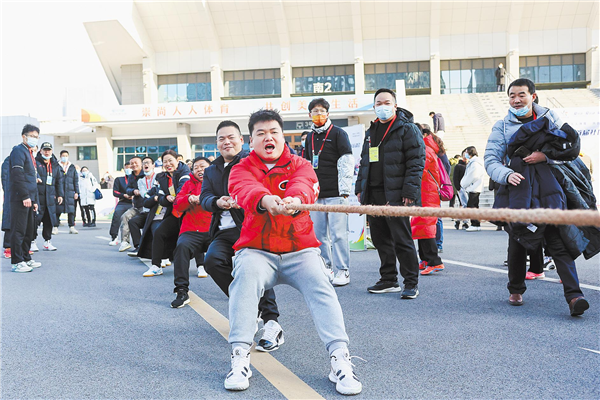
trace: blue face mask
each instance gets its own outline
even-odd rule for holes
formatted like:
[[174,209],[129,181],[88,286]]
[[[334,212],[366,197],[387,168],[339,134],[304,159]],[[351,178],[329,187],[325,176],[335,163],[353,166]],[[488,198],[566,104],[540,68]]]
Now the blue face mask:
[[86,171],[84,172],[82,172],[82,175],[85,179],[88,175],[88,172]]
[[147,177],[148,176],[152,175],[154,171],[152,170],[148,170],[150,171],[144,171],[144,173]]
[[528,106],[525,106],[520,109],[516,109],[512,107],[509,108],[509,111],[518,117],[522,117],[529,113],[530,110]]
[[50,156],[46,156],[42,154],[42,157],[46,160],[48,160],[52,157]]
[[26,137],[27,145],[31,148],[37,146],[39,139],[40,138],[28,137],[30,136]]
[[394,106],[383,105],[381,106],[375,107],[375,113],[377,117],[378,117],[380,121],[385,121],[391,118],[394,114]]
[[130,175],[132,173],[132,169],[128,168],[127,168],[124,170],[125,174],[126,175]]
[[61,162],[66,163],[68,162],[68,157],[61,157]]

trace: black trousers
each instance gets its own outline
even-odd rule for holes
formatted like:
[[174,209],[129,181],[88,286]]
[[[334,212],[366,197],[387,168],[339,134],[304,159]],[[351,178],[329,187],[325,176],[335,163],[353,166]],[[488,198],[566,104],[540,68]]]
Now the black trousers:
[[112,219],[111,224],[109,231],[110,236],[114,240],[118,235],[122,215],[129,209],[132,207],[132,203],[118,203],[115,208]]
[[[568,304],[572,299],[583,295],[579,285],[575,262],[568,252],[560,236],[559,229],[555,226],[549,225],[545,227],[544,238],[548,253],[552,256],[556,266],[557,272],[563,284],[564,295]],[[526,290],[525,280],[526,270],[526,258],[527,250],[511,236],[509,237],[508,260],[508,271],[509,281],[507,287],[511,294],[523,294]]]
[[418,239],[418,251],[419,257],[422,261],[426,261],[428,266],[437,266],[442,264],[442,261],[438,254],[438,250],[437,246],[436,239],[431,238],[429,239]]
[[146,222],[147,217],[148,213],[140,213],[128,221],[133,248],[139,248],[140,242],[141,240],[142,230]]
[[[479,208],[479,199],[480,193],[470,192],[469,191],[468,196],[467,208]],[[480,225],[480,221],[478,220],[471,219],[471,225],[474,226],[479,227]]]
[[[47,241],[51,240],[53,227],[52,222],[48,208],[46,208],[40,222],[42,226],[42,236],[45,241]],[[36,228],[34,235],[34,240],[37,239],[38,235],[37,233],[37,229]]]
[[[372,241],[378,252],[381,262],[380,271],[381,281],[398,282],[398,271],[396,265],[396,258],[400,264],[400,273],[404,279],[404,285],[408,287],[414,286],[418,284],[418,261],[417,254],[412,237],[410,222],[409,217],[384,217],[368,216],[367,218],[369,223]],[[372,205],[385,205],[387,202],[384,192],[373,191],[370,197]]]
[[540,275],[543,271],[544,266],[543,263],[543,247],[541,247],[534,251],[526,250],[528,255],[529,253],[530,263],[529,271]]
[[10,229],[5,229],[7,230],[3,230],[4,234],[3,239],[3,248],[6,249],[11,247],[11,242],[10,244],[11,236]]
[[176,246],[180,227],[180,220],[172,215],[167,215],[162,221],[155,230],[153,228],[152,255],[152,265],[159,266],[161,265],[161,260],[167,258],[172,258],[174,250]]
[[210,243],[210,237],[208,232],[201,232],[189,231],[181,234],[177,241],[177,245],[174,252],[174,284],[175,286],[174,293],[181,289],[188,290],[189,286],[189,271],[191,258],[195,256],[197,265],[203,265],[204,254],[207,250]]
[[[67,213],[68,219],[68,225],[69,227],[73,227],[75,224],[75,213]],[[59,223],[62,213],[57,213],[56,215],[57,219],[57,223]]]
[[[229,296],[228,288],[233,279],[232,275],[233,265],[232,257],[234,256],[233,244],[239,239],[240,233],[239,229],[232,228],[218,231],[208,248],[205,258],[204,263],[206,271],[225,294]],[[258,310],[264,321],[275,320],[276,322],[279,315],[274,289],[270,289],[265,291],[263,296],[260,300]]]
[[31,247],[31,243],[34,239],[36,226],[35,219],[35,215],[33,207],[25,207],[22,202],[11,202],[11,227],[10,231],[11,237],[10,244],[11,252],[11,263],[16,264],[25,261],[30,261],[31,257],[29,251]]
[[89,205],[82,206],[82,219],[84,224],[89,223],[89,224],[97,222],[96,221],[95,205],[91,204]]

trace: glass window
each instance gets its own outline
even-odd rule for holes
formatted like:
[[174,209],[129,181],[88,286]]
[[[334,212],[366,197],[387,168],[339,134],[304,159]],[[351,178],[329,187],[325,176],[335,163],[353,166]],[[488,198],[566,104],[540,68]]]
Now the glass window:
[[229,97],[272,96],[281,94],[280,73],[280,69],[270,69],[268,70],[254,70],[242,71],[224,72],[225,95]]
[[476,93],[496,91],[497,89],[495,73],[497,66],[501,63],[505,64],[505,58],[489,58],[485,59],[475,59],[440,61],[441,71],[441,91],[443,94],[456,93]]
[[165,139],[147,139],[125,140],[113,140],[113,149],[116,166],[117,171],[122,169],[125,161],[136,155],[142,157],[149,156],[156,160],[161,156],[163,152],[169,149],[173,150],[177,152],[177,142],[176,138],[169,138]]
[[396,84],[396,80],[404,80],[406,89],[421,89],[430,87],[429,66],[429,62],[412,62],[408,63],[367,64],[365,64],[365,86],[367,91],[375,91],[381,88],[390,88],[395,89]]
[[210,73],[196,73],[192,74],[162,75],[158,77],[158,99],[159,103],[172,102],[182,102],[205,101],[211,100]]
[[526,63],[520,62],[520,68],[519,72],[521,77],[530,79],[536,83],[551,83],[580,82],[585,81],[585,54],[568,54],[564,55],[540,56],[532,56],[526,57]]
[[317,93],[354,92],[355,88],[354,75],[354,65],[339,65],[337,66],[313,67],[293,68],[295,93]]
[[97,160],[97,146],[78,146],[77,149],[77,160]]

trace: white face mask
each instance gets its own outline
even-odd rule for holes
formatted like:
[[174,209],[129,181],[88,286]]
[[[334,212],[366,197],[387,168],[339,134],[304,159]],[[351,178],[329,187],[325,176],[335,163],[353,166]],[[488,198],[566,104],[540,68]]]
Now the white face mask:
[[378,117],[380,121],[385,121],[391,118],[394,114],[394,106],[386,105],[383,105],[375,107],[375,113],[377,117]]
[[132,169],[128,168],[127,168],[124,170],[125,174],[126,175],[130,175],[132,173]]
[[301,143],[301,145],[304,149],[305,145],[305,140],[302,140]]

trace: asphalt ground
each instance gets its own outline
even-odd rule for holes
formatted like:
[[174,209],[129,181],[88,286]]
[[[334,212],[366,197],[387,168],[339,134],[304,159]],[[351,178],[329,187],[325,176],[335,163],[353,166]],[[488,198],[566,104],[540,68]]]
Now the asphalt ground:
[[[370,294],[365,289],[378,280],[379,259],[375,250],[351,253],[351,284],[336,289],[343,309],[352,354],[366,360],[352,359],[364,388],[360,398],[371,399],[421,398],[484,399],[526,398],[545,399],[600,399],[600,297],[599,258],[577,260],[580,281],[591,287],[582,289],[591,306],[582,317],[570,317],[564,297],[555,271],[546,272],[548,280],[529,281],[522,308],[508,305],[506,269],[501,265],[506,256],[507,235],[484,223],[484,231],[472,233],[454,230],[451,222],[446,220],[443,258],[447,269],[437,275],[420,277],[418,299],[401,301],[398,293]],[[80,235],[70,235],[63,225],[52,241],[59,251],[35,253],[34,258],[44,266],[26,274],[11,273],[9,260],[1,260],[1,399],[146,399],[278,399],[286,397],[270,382],[279,375],[277,369],[262,376],[255,367],[249,390],[239,393],[225,391],[222,384],[229,367],[230,348],[225,339],[193,308],[172,309],[173,269],[168,266],[161,277],[142,278],[146,265],[108,245],[108,222],[99,222],[97,228],[79,228]],[[285,344],[271,355],[323,398],[342,398],[327,378],[329,361],[301,295],[290,287],[278,286],[276,292],[281,315],[279,320],[285,332]],[[192,265],[190,289],[224,317],[228,315],[227,299],[210,278],[197,279]],[[293,384],[282,378],[279,388]]]

